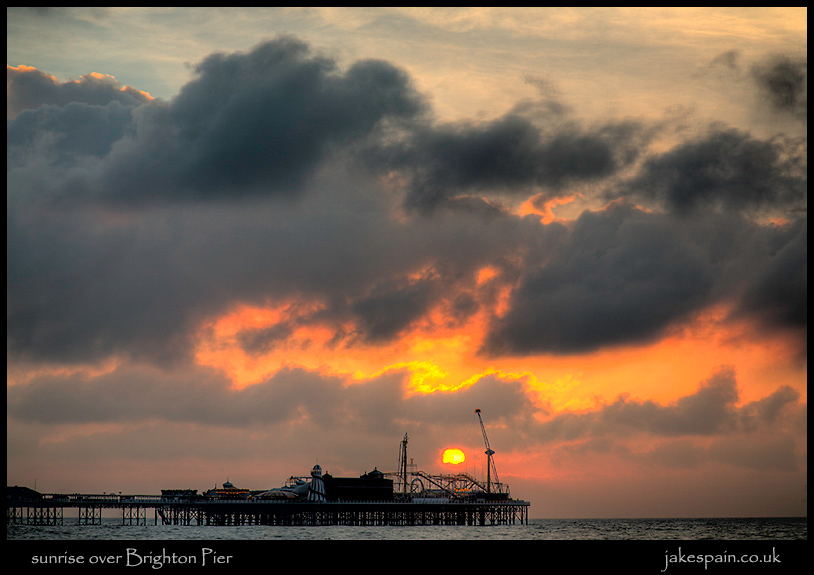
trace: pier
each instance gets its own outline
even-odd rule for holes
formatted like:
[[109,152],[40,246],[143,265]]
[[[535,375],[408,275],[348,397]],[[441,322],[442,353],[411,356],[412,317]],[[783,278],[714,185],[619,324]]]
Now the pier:
[[150,509],[155,525],[274,525],[297,526],[338,525],[352,526],[445,525],[499,525],[528,524],[529,502],[510,498],[508,486],[500,482],[480,410],[476,408],[487,456],[487,478],[485,483],[465,473],[434,475],[419,470],[407,457],[408,436],[406,432],[400,446],[398,472],[385,473],[375,469],[358,477],[334,477],[315,464],[309,476],[291,477],[283,487],[258,491],[237,487],[228,481],[220,488],[209,489],[201,495],[194,489],[166,489],[160,495],[86,494],[44,494],[25,487],[7,486],[7,524],[42,525],[61,525],[65,523],[65,509],[77,509],[77,523],[81,525],[100,525],[104,509],[120,509],[123,525],[146,525]]
[[[7,524],[38,525],[62,525],[69,521],[82,525],[101,525],[103,509],[119,509],[123,525],[147,525],[149,514],[154,525],[264,525],[297,526],[342,525],[349,526],[446,525],[473,526],[527,524],[529,502],[518,500],[486,501],[427,500],[417,501],[281,501],[221,500],[177,501],[154,495],[72,494],[35,494],[31,492],[26,496],[12,497],[7,495]],[[65,518],[64,509],[77,509],[78,517]]]

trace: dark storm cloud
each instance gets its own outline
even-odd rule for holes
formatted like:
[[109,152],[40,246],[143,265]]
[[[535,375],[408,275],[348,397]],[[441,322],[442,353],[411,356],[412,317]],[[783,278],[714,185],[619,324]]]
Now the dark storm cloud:
[[585,353],[609,346],[652,342],[670,328],[712,304],[723,303],[731,305],[731,318],[756,320],[764,328],[791,330],[799,335],[804,345],[807,321],[807,300],[806,221],[803,217],[781,226],[763,226],[736,214],[700,213],[689,219],[667,213],[647,212],[622,201],[596,212],[584,211],[540,263],[529,257],[511,296],[509,312],[494,321],[482,351],[485,355],[551,353]]
[[807,222],[799,219],[786,229],[778,230],[770,245],[774,248],[759,267],[734,312],[737,317],[750,316],[757,317],[766,328],[790,328],[801,331],[805,337],[807,330]]
[[[195,76],[171,102],[136,100],[127,92],[111,91],[115,80],[90,78],[78,83],[57,83],[39,72],[9,73],[10,110],[31,109],[46,103],[64,107],[69,104],[104,105],[113,99],[128,104],[145,103],[132,113],[133,123],[101,163],[76,165],[56,195],[62,202],[83,199],[121,203],[164,203],[178,200],[266,195],[296,195],[311,174],[329,154],[362,139],[391,121],[414,117],[425,109],[422,99],[410,86],[407,75],[386,62],[373,60],[359,61],[342,71],[332,59],[313,54],[307,45],[293,38],[282,38],[259,45],[248,53],[212,54],[194,68]],[[59,139],[73,127],[66,122],[44,126]],[[97,125],[100,139],[112,129]],[[73,106],[73,118],[86,112]],[[38,108],[39,117],[50,113]]]
[[780,138],[769,140],[756,139],[747,133],[717,126],[698,139],[680,144],[665,152],[648,158],[637,175],[627,185],[620,194],[657,202],[678,213],[691,213],[700,209],[751,211],[768,208],[789,210],[804,207],[808,183],[805,167],[806,146],[797,141]]
[[46,161],[55,167],[71,167],[83,156],[103,157],[109,153],[112,146],[132,128],[132,106],[123,105],[116,100],[103,105],[87,105],[73,102],[62,106],[46,105],[34,111],[24,110],[7,126],[7,160],[9,166],[26,166],[36,157],[39,162]]
[[354,303],[352,307],[353,311],[360,319],[360,327],[364,332],[366,340],[374,342],[390,340],[396,336],[413,321],[422,316],[432,302],[433,288],[431,281],[423,281],[411,285],[397,286],[389,285],[376,287],[370,295],[359,301]]
[[790,113],[804,121],[807,117],[807,59],[784,56],[776,56],[767,61],[756,64],[751,68],[751,74],[773,107],[782,112]]
[[746,91],[757,95],[756,105],[760,115],[771,120],[773,115],[786,116],[805,124],[807,118],[807,57],[784,54],[775,54],[761,58],[749,65],[745,65],[745,58],[740,50],[729,50],[712,59],[705,72],[720,80],[740,84]]
[[510,311],[496,323],[485,346],[487,353],[586,352],[607,345],[645,341],[654,338],[671,322],[708,303],[713,284],[713,269],[704,253],[690,241],[684,230],[668,217],[642,212],[628,204],[617,204],[599,212],[584,212],[575,223],[568,237],[544,265],[530,266],[512,296]]
[[635,159],[645,137],[643,127],[635,122],[628,122],[585,128],[558,118],[547,117],[539,122],[551,124],[542,127],[519,112],[524,107],[518,106],[517,110],[485,123],[464,123],[418,127],[408,138],[397,145],[380,148],[368,154],[370,165],[379,164],[388,168],[402,170],[412,180],[405,204],[428,213],[436,208],[460,204],[461,196],[507,191],[529,194],[536,187],[559,189],[568,184],[594,180],[612,175]]
[[420,96],[411,89],[407,75],[385,61],[358,61],[341,73],[333,60],[312,54],[307,45],[295,39],[284,38],[261,45],[246,54],[213,54],[195,67],[196,78],[189,82],[173,100],[166,118],[174,130],[172,148],[180,153],[176,185],[197,196],[224,193],[237,195],[253,191],[288,194],[298,191],[304,180],[332,148],[348,145],[358,138],[366,137],[378,124],[388,119],[410,118],[421,112],[423,106]]

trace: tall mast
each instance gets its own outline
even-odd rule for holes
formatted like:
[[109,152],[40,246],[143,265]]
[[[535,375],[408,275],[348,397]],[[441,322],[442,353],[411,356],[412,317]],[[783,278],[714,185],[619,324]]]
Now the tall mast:
[[406,432],[401,443],[399,459],[399,473],[401,474],[402,482],[402,491],[406,494],[408,489],[407,472],[407,451],[408,435]]

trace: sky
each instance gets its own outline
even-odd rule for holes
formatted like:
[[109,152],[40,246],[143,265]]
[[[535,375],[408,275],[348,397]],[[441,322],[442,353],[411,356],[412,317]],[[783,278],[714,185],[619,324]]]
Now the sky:
[[[245,8],[7,8],[7,482],[48,492],[116,492],[154,494],[165,488],[207,489],[227,481],[253,490],[279,487],[290,475],[306,475],[315,463],[336,477],[397,470],[400,442],[408,434],[408,457],[426,473],[486,475],[485,445],[475,409],[480,409],[500,477],[514,497],[531,501],[530,517],[726,517],[806,515],[807,498],[807,12],[806,8],[636,9],[602,8]],[[456,465],[442,457],[446,448],[460,448],[466,459]]]

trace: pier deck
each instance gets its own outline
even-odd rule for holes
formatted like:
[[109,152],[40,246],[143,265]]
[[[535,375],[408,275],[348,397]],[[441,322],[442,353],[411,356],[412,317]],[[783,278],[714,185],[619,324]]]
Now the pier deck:
[[102,509],[121,509],[123,525],[147,525],[148,510],[152,510],[154,524],[171,525],[331,525],[368,526],[383,525],[498,525],[527,524],[529,503],[521,500],[486,501],[454,501],[427,502],[391,501],[329,502],[228,500],[174,501],[158,496],[90,495],[58,495],[42,494],[39,498],[7,500],[7,524],[46,525],[60,525],[66,522],[64,509],[78,509],[78,517],[69,519],[83,525],[101,524]]

